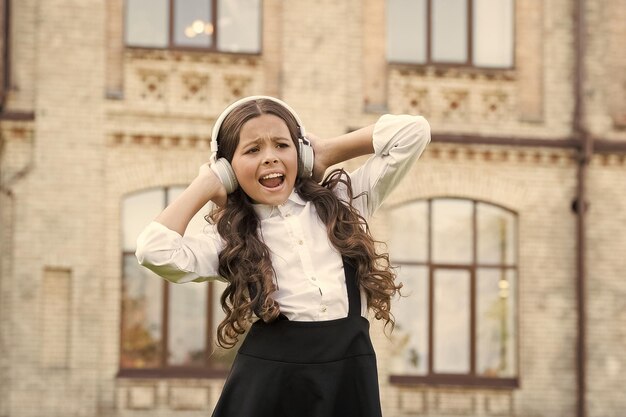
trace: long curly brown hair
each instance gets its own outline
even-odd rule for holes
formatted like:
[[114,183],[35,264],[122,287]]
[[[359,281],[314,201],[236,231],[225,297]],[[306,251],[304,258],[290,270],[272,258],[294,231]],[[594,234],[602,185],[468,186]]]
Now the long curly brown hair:
[[[221,304],[226,316],[218,327],[218,344],[225,348],[233,347],[252,322],[255,315],[265,322],[271,322],[277,319],[280,313],[279,305],[271,296],[276,289],[275,274],[270,258],[270,250],[260,237],[260,221],[248,196],[239,188],[228,196],[227,203],[207,216],[207,221],[216,224],[217,230],[226,243],[219,257],[219,274],[229,281],[221,297]],[[374,318],[384,320],[393,330],[394,318],[390,311],[391,299],[403,286],[394,282],[395,275],[391,269],[388,253],[377,253],[376,244],[365,220],[352,205],[353,198],[368,198],[363,194],[354,197],[349,176],[342,168],[332,171],[320,185],[312,179],[297,177],[295,190],[305,200],[314,204],[320,218],[326,226],[330,242],[346,260],[356,267],[358,283],[366,294],[368,307],[374,311]],[[285,121],[297,150],[297,121],[289,111],[272,100],[260,99],[245,103],[231,112],[225,119],[218,134],[219,140],[218,156],[231,161],[238,143],[242,126],[249,120],[264,114],[274,114]],[[346,202],[341,199],[332,191],[344,188],[348,197]]]

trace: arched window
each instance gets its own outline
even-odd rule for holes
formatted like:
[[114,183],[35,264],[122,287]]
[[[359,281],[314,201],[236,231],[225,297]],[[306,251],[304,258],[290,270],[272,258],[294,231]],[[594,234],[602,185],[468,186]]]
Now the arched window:
[[[215,329],[223,317],[219,301],[222,283],[202,283],[172,284],[138,264],[135,254],[137,237],[143,228],[161,212],[184,188],[179,186],[152,189],[127,196],[122,200],[122,302],[120,364],[120,376],[224,376],[235,354],[235,349],[225,351],[215,345],[214,340]],[[204,208],[193,218],[185,233],[197,233],[206,223],[202,216],[207,213]]]
[[398,280],[404,283],[403,291],[408,297],[397,300],[391,309],[398,322],[392,336],[393,344],[391,382],[409,382],[509,386],[517,386],[517,292],[518,284],[517,249],[517,218],[515,214],[503,208],[482,202],[451,198],[440,198],[409,203],[391,209],[391,233],[389,248],[392,263],[398,267]]

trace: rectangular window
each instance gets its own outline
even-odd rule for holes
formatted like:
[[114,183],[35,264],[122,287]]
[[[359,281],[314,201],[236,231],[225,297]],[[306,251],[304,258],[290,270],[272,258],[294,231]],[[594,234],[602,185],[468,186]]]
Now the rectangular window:
[[127,46],[154,48],[176,48],[195,49],[234,53],[259,53],[261,49],[261,31],[262,5],[261,0],[126,0],[125,41]]
[[413,64],[465,65],[488,68],[512,68],[514,61],[514,0],[387,0],[387,57],[390,62]]
[[438,199],[433,202],[432,221],[433,232],[432,243],[433,252],[432,256],[434,261],[439,263],[460,264],[471,262],[473,253],[472,254],[473,236],[472,221],[473,205],[471,201],[456,199]]
[[514,23],[513,0],[473,0],[474,5],[473,22],[473,62],[475,66],[496,68],[513,66],[513,35]]
[[515,323],[516,275],[515,271],[497,268],[480,268],[477,272],[477,335],[476,370],[477,374],[488,377],[512,377],[516,375],[515,362],[515,341],[517,337],[515,333]]
[[432,3],[432,40],[431,44],[432,50],[432,60],[436,62],[447,63],[466,63],[468,54],[467,47],[467,0],[438,0]]
[[456,270],[436,269],[434,279],[434,344],[434,362],[433,369],[435,373],[450,374],[461,374],[470,372],[470,321],[468,313],[470,309],[470,273],[466,270]]
[[173,366],[204,366],[206,361],[207,329],[207,291],[205,285],[180,285],[168,283],[168,330],[168,365]]
[[162,331],[163,325],[162,316],[163,302],[163,284],[149,271],[138,264],[134,254],[124,254],[124,271],[122,295],[122,342],[120,364],[122,368],[158,368],[162,366],[163,360],[162,347],[163,335]]
[[429,359],[428,350],[428,296],[429,292],[428,269],[422,266],[402,265],[397,270],[397,281],[403,283],[402,292],[404,297],[394,300],[393,313],[396,320],[396,325],[391,336],[395,346],[391,356],[391,368],[393,374],[414,375],[427,375]]
[[177,46],[208,48],[212,47],[214,29],[210,3],[206,0],[187,0],[183,1],[175,0],[174,15],[173,42]]
[[127,0],[126,5],[125,28],[125,40],[127,45],[131,46],[161,48],[165,48],[168,46],[169,4],[169,0]]
[[218,50],[236,53],[252,53],[260,51],[261,47],[260,42],[260,23],[261,19],[260,0],[218,0],[218,27],[219,31],[218,42]]
[[389,60],[393,61],[422,64],[426,62],[427,58],[427,0],[388,0],[387,17],[388,36],[387,37],[387,55]]

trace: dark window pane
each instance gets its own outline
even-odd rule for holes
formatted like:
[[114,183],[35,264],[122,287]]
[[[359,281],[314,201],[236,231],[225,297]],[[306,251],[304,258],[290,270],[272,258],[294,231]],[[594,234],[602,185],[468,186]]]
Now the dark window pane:
[[[232,363],[239,347],[245,337],[245,334],[240,336],[238,345],[230,349],[225,349],[219,346],[215,342],[211,348],[211,359],[212,367],[216,369],[228,370]],[[225,316],[220,303],[220,297],[226,286],[226,284],[218,281],[213,282],[212,312],[214,335],[216,341],[216,333],[218,325],[221,323]]]
[[205,352],[206,348],[206,331],[207,325],[206,320],[208,283],[199,284],[193,283],[183,285],[169,284],[168,347],[168,365],[175,366],[204,366],[206,362]]
[[473,6],[474,10],[473,17],[473,64],[477,66],[486,67],[512,67],[513,63],[513,39],[514,19],[513,0],[473,0]]
[[390,229],[391,235],[389,241],[389,252],[393,262],[426,262],[428,255],[427,251],[428,229],[428,203],[425,201],[421,201],[403,205],[391,210],[390,215]]
[[467,200],[445,199],[440,199],[432,201],[433,254],[433,261],[439,263],[466,264],[471,263],[473,254],[472,249],[473,244],[472,239],[472,219],[473,203]]
[[123,251],[134,251],[136,248],[136,240],[141,231],[163,210],[164,198],[164,194],[162,189],[156,189],[130,195],[124,199],[122,204],[123,246]]
[[477,270],[477,373],[482,376],[497,377],[511,377],[516,375],[516,341],[517,336],[515,315],[516,309],[515,303],[516,297],[516,276],[515,271],[511,270],[481,268]]
[[163,288],[162,279],[139,265],[134,255],[125,255],[124,262],[122,300],[122,308],[123,316],[121,364],[121,368],[149,368],[160,367],[162,354],[161,350],[162,334],[162,294]]
[[206,48],[212,46],[212,37],[214,29],[212,24],[211,9],[211,0],[175,0],[174,15],[174,44],[181,46],[202,47]]
[[478,203],[477,206],[477,224],[478,231],[477,238],[478,246],[477,251],[479,264],[485,264],[512,265],[515,261],[516,246],[515,225],[515,216],[511,213],[498,207],[487,204]]
[[260,31],[261,13],[259,0],[218,0],[218,47],[219,51],[246,53],[255,53],[260,51]]
[[433,0],[432,5],[432,59],[436,62],[462,63],[467,61],[467,37],[468,33],[467,20],[467,0]]
[[164,48],[168,46],[169,0],[126,0],[126,9],[125,40],[127,45],[132,46],[153,47]]
[[398,275],[397,280],[403,283],[402,293],[407,296],[394,301],[392,305],[392,312],[396,320],[396,325],[391,336],[392,343],[391,356],[391,370],[392,374],[415,375],[427,375],[428,367],[428,301],[429,297],[428,284],[428,268],[419,266],[401,265],[398,269]]
[[470,369],[470,272],[465,270],[454,270],[436,269],[434,278],[434,373],[453,373],[460,374],[469,373]]
[[389,61],[395,62],[414,63],[426,63],[427,24],[427,5],[426,0],[387,0],[387,57]]

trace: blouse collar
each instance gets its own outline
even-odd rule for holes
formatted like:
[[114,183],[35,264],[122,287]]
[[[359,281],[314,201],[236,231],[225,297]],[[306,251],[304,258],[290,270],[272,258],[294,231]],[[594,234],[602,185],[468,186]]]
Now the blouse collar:
[[288,198],[285,202],[277,206],[273,205],[259,204],[253,204],[253,208],[261,220],[264,220],[277,215],[285,216],[291,213],[293,209],[299,206],[305,206],[306,202],[294,189]]

